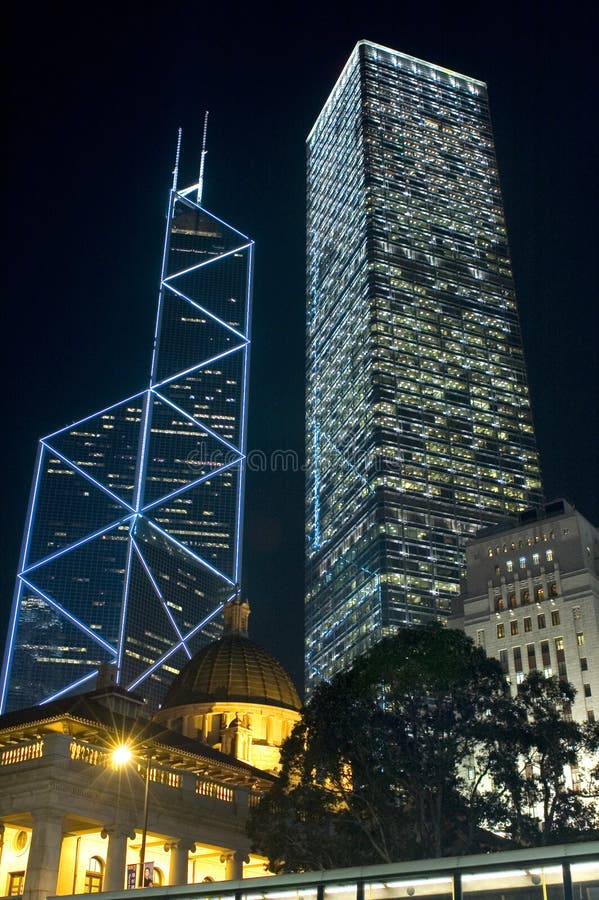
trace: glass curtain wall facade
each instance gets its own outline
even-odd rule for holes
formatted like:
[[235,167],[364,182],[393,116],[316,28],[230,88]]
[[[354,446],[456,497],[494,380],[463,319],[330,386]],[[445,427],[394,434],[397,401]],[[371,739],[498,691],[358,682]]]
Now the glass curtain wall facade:
[[45,702],[69,691],[87,688],[103,663],[115,664],[118,684],[141,693],[155,706],[182,665],[206,642],[221,634],[220,610],[239,584],[253,242],[200,206],[197,185],[179,192],[174,185],[171,192],[149,389],[43,438],[40,443],[2,674],[2,708],[12,709]]
[[540,474],[485,84],[365,41],[358,43],[308,137],[307,310],[307,529],[306,682],[309,692],[317,681],[345,668],[374,642],[401,626],[445,618],[459,589],[465,537],[541,500]]

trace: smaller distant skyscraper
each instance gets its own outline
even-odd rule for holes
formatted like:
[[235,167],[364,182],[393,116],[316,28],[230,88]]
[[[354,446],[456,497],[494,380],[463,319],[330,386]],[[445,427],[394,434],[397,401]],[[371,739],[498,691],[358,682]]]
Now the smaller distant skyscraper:
[[201,207],[201,183],[179,191],[176,167],[168,214],[150,384],[146,390],[43,438],[40,443],[2,674],[0,705],[9,709],[45,702],[64,693],[85,689],[102,664],[115,663],[118,683],[145,695],[154,705],[160,702],[174,676],[202,645],[221,634],[220,611],[239,585],[244,473],[253,241]]
[[542,499],[540,476],[486,89],[484,83],[363,40],[356,46],[308,136],[307,306],[307,500],[306,682],[308,691],[320,678],[330,678],[380,638],[400,627],[446,617],[459,590],[465,537]]
[[523,511],[515,522],[481,530],[466,548],[466,580],[450,621],[450,626],[462,629],[489,655],[499,660],[515,691],[527,673],[535,671],[565,679],[573,684],[577,692],[572,711],[573,717],[580,722],[599,720],[599,533],[585,518],[563,499],[545,505],[544,509]]

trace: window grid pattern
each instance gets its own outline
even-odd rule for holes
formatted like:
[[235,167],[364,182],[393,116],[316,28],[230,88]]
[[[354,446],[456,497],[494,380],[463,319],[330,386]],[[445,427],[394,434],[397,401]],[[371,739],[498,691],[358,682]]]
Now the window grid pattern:
[[356,655],[398,626],[445,617],[458,590],[465,537],[541,499],[541,483],[485,85],[362,41],[355,50],[308,139],[307,517],[306,676],[308,687],[348,666]]
[[2,706],[9,709],[27,706],[87,687],[103,663],[116,663],[119,683],[144,695],[157,706],[175,675],[200,647],[221,634],[219,613],[239,583],[253,242],[193,202],[193,188],[171,193],[150,388],[41,440],[2,679]]

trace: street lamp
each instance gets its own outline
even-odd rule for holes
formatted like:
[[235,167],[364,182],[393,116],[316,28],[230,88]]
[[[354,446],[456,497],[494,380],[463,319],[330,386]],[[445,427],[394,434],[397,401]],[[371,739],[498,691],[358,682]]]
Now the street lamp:
[[122,769],[129,761],[132,755],[130,747],[126,744],[122,744],[115,747],[112,752],[111,757],[112,765],[118,772],[117,794],[115,812],[115,825],[120,814],[121,798],[122,776]]
[[119,745],[114,750],[112,754],[112,758],[114,765],[118,768],[120,768],[130,760],[132,755],[131,751],[128,745]]
[[144,887],[144,879],[145,857],[147,836],[149,801],[150,762],[150,755],[148,750],[145,760],[146,763],[144,785],[144,800],[143,823],[142,840],[140,850],[140,860],[139,883],[139,887]]
[[[150,769],[151,755],[148,748],[145,757],[144,790],[143,823],[142,837],[139,858],[139,868],[138,887],[144,887],[144,876],[148,823]],[[112,759],[115,766],[119,769],[130,761],[133,755],[130,748],[126,743],[118,746],[113,750]]]

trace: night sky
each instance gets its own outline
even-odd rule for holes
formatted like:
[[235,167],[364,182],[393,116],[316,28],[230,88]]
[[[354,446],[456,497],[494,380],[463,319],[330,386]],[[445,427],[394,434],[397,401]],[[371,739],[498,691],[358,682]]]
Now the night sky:
[[[568,497],[596,526],[599,522],[598,432],[598,342],[596,165],[596,21],[587,20],[578,5],[567,8],[567,19],[529,2],[524,13],[511,6],[399,3],[283,5],[269,8],[250,4],[170,2],[154,12],[142,4],[95,5],[46,4],[39,13],[26,4],[11,17],[7,45],[13,57],[8,70],[8,87],[4,281],[9,283],[2,306],[2,493],[0,599],[3,622],[10,606],[38,438],[146,387],[148,378],[166,208],[178,127],[184,128],[180,186],[197,180],[204,109],[210,111],[204,204],[257,242],[248,447],[264,451],[295,450],[303,462],[304,412],[304,141],[354,44],[362,37],[488,82],[489,92],[546,495]],[[303,472],[250,472],[247,483],[243,590],[252,605],[251,636],[279,656],[299,685],[302,680],[303,606]]]

